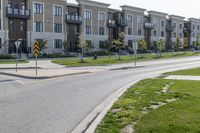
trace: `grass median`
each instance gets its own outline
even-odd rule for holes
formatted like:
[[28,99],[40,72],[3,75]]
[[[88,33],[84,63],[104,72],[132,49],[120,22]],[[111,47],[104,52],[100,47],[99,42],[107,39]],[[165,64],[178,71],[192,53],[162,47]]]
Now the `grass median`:
[[200,81],[184,81],[161,79],[147,79],[142,81],[141,81],[132,87],[128,89],[126,93],[116,102],[101,122],[97,128],[95,132],[98,133],[127,133],[133,131],[136,133],[196,133],[200,132]]
[[[133,55],[131,56],[121,56],[121,59],[118,59],[118,56],[106,57],[99,58],[95,60],[92,58],[85,58],[83,62],[81,62],[79,58],[71,58],[55,60],[51,61],[54,63],[67,66],[70,67],[87,66],[93,66],[108,65],[112,64],[127,63],[134,62],[135,60],[134,56]],[[181,57],[194,56],[199,54],[200,53],[188,52],[179,52],[177,53],[163,53],[162,56],[161,56],[154,54],[141,54],[137,56],[137,61],[153,60],[158,59],[165,59],[170,58]]]
[[200,68],[196,68],[194,69],[190,69],[177,71],[166,73],[164,74],[169,75],[180,75],[193,76],[200,76]]

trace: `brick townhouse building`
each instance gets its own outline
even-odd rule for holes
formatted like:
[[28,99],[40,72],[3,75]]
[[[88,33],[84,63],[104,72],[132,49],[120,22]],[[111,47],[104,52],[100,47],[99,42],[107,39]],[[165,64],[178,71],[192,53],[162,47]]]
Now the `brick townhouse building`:
[[[16,52],[15,41],[19,40],[22,41],[18,52],[26,54],[32,53],[33,43],[36,39],[41,44],[46,44],[46,49],[44,52],[48,54],[53,53],[63,53],[63,42],[66,41],[69,45],[69,52],[74,53],[78,51],[79,36],[83,35],[88,44],[93,45],[93,51],[99,51],[103,50],[103,46],[106,41],[110,42],[114,39],[118,38],[118,35],[121,31],[125,33],[124,41],[127,43],[130,48],[133,48],[133,42],[143,38],[147,41],[149,49],[154,49],[156,42],[160,39],[166,40],[166,49],[173,49],[173,44],[178,37],[182,46],[187,43],[189,47],[194,47],[197,35],[200,33],[200,20],[195,18],[190,18],[186,20],[185,17],[174,15],[170,15],[166,13],[140,8],[133,5],[125,5],[121,6],[121,10],[113,9],[109,8],[110,4],[87,0],[77,0],[77,3],[69,3],[65,0],[0,0],[0,54],[13,54]],[[41,49],[44,46],[40,45]]]

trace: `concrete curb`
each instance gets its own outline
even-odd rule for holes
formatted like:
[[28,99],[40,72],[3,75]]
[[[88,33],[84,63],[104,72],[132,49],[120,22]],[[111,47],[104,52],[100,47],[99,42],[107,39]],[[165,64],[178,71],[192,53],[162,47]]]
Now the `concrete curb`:
[[139,79],[129,83],[130,84],[126,84],[128,85],[123,86],[115,92],[110,96],[107,98],[92,111],[86,118],[79,123],[79,125],[74,128],[71,132],[72,133],[94,133],[98,125],[107,113],[111,108],[113,105],[127,90],[128,89],[136,83],[143,79],[152,77],[156,77],[160,75],[156,74],[152,74],[154,75],[149,75],[144,78]]
[[92,73],[88,71],[85,72],[74,73],[68,74],[59,75],[49,76],[26,76],[15,74],[8,73],[4,72],[0,72],[0,74],[9,76],[13,76],[22,78],[31,79],[48,79],[62,77],[69,76],[73,76],[78,75]]

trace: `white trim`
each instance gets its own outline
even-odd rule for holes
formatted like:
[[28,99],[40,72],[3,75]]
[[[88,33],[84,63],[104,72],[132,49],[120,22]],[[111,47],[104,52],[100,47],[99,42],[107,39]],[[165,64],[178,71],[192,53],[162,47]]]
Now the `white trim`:
[[4,5],[3,0],[1,0],[1,29],[2,31],[6,29],[3,28],[5,28],[4,26],[4,22],[3,19],[4,21],[3,12],[4,9],[3,6]]

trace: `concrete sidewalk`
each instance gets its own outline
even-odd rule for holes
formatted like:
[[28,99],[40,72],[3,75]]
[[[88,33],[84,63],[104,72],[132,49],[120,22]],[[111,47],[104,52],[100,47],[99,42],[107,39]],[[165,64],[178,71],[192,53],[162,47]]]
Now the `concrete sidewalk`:
[[200,76],[191,76],[177,75],[170,75],[166,77],[165,78],[165,79],[169,79],[178,80],[193,80],[200,81]]

